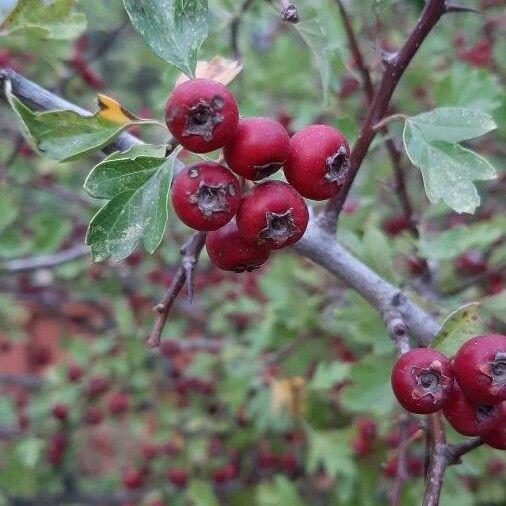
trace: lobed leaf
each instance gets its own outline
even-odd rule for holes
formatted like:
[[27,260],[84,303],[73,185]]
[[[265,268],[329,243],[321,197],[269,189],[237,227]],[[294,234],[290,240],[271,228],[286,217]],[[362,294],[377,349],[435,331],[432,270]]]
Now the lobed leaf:
[[[174,165],[178,151],[173,152],[167,159],[143,156],[135,157],[136,147],[123,155],[115,154],[97,166],[92,172],[86,182],[86,189],[96,195],[107,195],[111,200],[101,208],[91,221],[86,239],[87,244],[91,246],[94,261],[102,261],[109,257],[115,260],[120,260],[130,255],[142,239],[144,246],[150,253],[154,252],[162,240],[168,217],[167,205],[169,188]],[[159,148],[153,146],[153,154]],[[123,176],[118,173],[124,169]],[[148,148],[143,146],[143,150]]]
[[189,77],[194,78],[197,61],[197,54],[208,33],[208,0],[124,0],[124,6],[135,29],[155,54],[170,64],[175,66]]
[[17,4],[14,8],[7,16],[2,24],[0,31],[0,36],[10,35],[20,32],[28,33],[32,37],[43,39],[73,39],[86,29],[86,19],[85,15],[74,11],[78,0],[55,0],[49,3],[42,0],[19,0]]

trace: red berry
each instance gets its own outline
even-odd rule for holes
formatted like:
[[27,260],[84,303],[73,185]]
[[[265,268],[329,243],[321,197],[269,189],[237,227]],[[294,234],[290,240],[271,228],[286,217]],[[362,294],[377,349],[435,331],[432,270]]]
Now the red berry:
[[171,197],[176,214],[184,223],[195,230],[206,231],[216,230],[230,221],[237,211],[241,197],[241,190],[239,182],[235,176],[223,166],[213,162],[198,162],[185,168],[175,177],[172,188]]
[[70,364],[67,370],[67,377],[70,382],[74,383],[78,382],[81,378],[83,374],[83,370],[79,365],[75,364]]
[[480,252],[476,251],[471,251],[457,257],[454,262],[455,269],[459,272],[466,275],[476,275],[481,274],[486,272],[488,267],[486,261],[484,257]]
[[403,215],[396,215],[386,219],[382,224],[382,229],[383,227],[384,232],[390,236],[395,236],[401,233],[409,228],[409,222],[407,218]]
[[54,418],[60,421],[66,421],[68,417],[69,412],[68,412],[68,407],[62,404],[57,404],[53,406],[52,410],[52,414]]
[[448,400],[443,408],[443,413],[447,420],[454,429],[461,434],[467,436],[476,436],[484,434],[492,430],[498,421],[499,415],[499,411],[498,406],[488,406],[475,404],[466,398],[462,392],[457,382],[454,382],[453,388]]
[[240,121],[236,134],[225,147],[223,153],[225,159],[231,170],[247,179],[256,181],[264,178],[274,173],[282,167],[288,157],[290,140],[285,129],[280,123],[268,118],[256,117]]
[[168,358],[172,358],[180,353],[180,346],[178,342],[174,340],[170,339],[172,340],[166,340],[161,342],[160,347],[160,351],[164,356]]
[[455,376],[465,396],[472,401],[480,404],[491,405],[500,403],[506,400],[506,336],[493,334],[473,338],[464,343],[455,356],[454,365]]
[[111,414],[116,415],[120,415],[124,414],[128,411],[130,403],[130,399],[128,394],[122,393],[114,393],[109,400],[109,410]]
[[269,451],[267,450],[261,450],[258,456],[258,464],[261,469],[269,469],[273,468],[276,464],[277,460],[275,455]]
[[251,271],[259,267],[267,261],[270,255],[270,249],[265,246],[259,246],[253,245],[245,241],[239,234],[237,227],[236,220],[234,219],[223,227],[218,230],[208,233],[206,240],[206,250],[213,264],[223,270],[238,272]]
[[86,390],[88,397],[93,398],[99,397],[107,391],[109,387],[109,381],[105,378],[101,376],[92,377],[87,385]]
[[278,181],[269,181],[255,186],[245,194],[237,213],[237,226],[240,234],[245,241],[259,246],[264,245],[272,249],[284,248],[297,242],[303,235],[308,224],[309,216],[307,207],[301,196],[288,184]]
[[498,421],[494,427],[489,431],[483,435],[483,440],[485,443],[493,448],[501,450],[506,450],[506,402],[504,402],[498,407],[499,413],[499,417]]
[[452,388],[453,380],[452,365],[448,358],[435,350],[419,348],[410,351],[399,358],[394,366],[391,377],[392,388],[396,397],[401,405],[409,412],[420,414],[433,413],[441,409],[447,400]]
[[331,127],[323,125],[312,125],[298,132],[290,140],[290,153],[284,169],[285,175],[288,181],[302,196],[315,200],[326,200],[340,191],[348,176],[350,165],[349,157],[350,153],[348,144],[342,133]]
[[93,406],[89,406],[91,407],[88,407],[84,415],[84,422],[89,425],[96,425],[102,422],[103,416],[103,415],[99,408]]
[[298,466],[297,461],[294,455],[290,453],[286,453],[279,456],[278,463],[281,470],[288,474],[291,474],[295,472]]
[[140,488],[143,484],[144,480],[143,474],[141,471],[134,469],[130,469],[123,474],[122,478],[122,482],[125,487],[129,489],[136,489]]
[[150,461],[158,457],[160,453],[160,448],[157,446],[153,444],[148,443],[143,446],[142,451],[145,460]]
[[170,483],[172,483],[175,487],[182,488],[186,486],[188,480],[188,476],[186,471],[178,469],[173,469],[168,472],[167,477]]
[[210,152],[222,147],[231,140],[237,130],[239,119],[238,108],[234,97],[223,84],[207,79],[195,79],[183,83],[176,88],[169,97],[166,107],[166,122],[170,131],[183,147],[196,153],[203,153]]

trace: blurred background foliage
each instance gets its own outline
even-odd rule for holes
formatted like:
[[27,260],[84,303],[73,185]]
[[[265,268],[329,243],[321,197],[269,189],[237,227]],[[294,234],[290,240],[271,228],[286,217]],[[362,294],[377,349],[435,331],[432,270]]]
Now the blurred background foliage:
[[[122,263],[94,264],[87,257],[50,269],[9,273],[9,260],[56,253],[82,244],[89,220],[99,205],[81,190],[87,173],[100,157],[60,164],[33,155],[19,135],[11,112],[1,103],[0,132],[0,505],[35,504],[62,494],[76,498],[71,504],[85,504],[95,494],[105,494],[103,504],[176,505],[377,505],[387,497],[393,483],[400,444],[409,444],[407,482],[401,504],[418,505],[423,489],[424,453],[421,418],[407,419],[395,402],[388,382],[395,351],[379,316],[365,301],[327,273],[291,253],[277,253],[262,271],[238,275],[216,271],[203,255],[196,274],[197,296],[192,306],[182,295],[166,328],[161,352],[148,350],[143,341],[152,321],[151,310],[177,269],[180,246],[189,231],[170,215],[167,236],[153,257],[138,250]],[[499,179],[479,185],[482,203],[476,215],[456,215],[443,205],[429,206],[418,170],[406,163],[406,179],[411,199],[421,221],[420,237],[411,236],[401,214],[389,160],[379,140],[373,145],[340,220],[338,238],[363,261],[442,319],[467,302],[480,301],[481,328],[505,333],[504,159],[506,104],[503,91],[506,53],[505,16],[499,1],[471,2],[484,13],[446,16],[421,49],[393,97],[394,109],[412,115],[440,106],[457,105],[489,112],[500,126],[495,133],[469,143],[499,169]],[[292,132],[310,123],[324,122],[342,129],[353,143],[366,108],[336,3],[330,0],[298,0],[302,22],[295,27],[281,23],[275,7],[259,0],[242,17],[238,42],[245,69],[232,84],[243,115],[274,116]],[[71,40],[44,40],[28,29],[0,38],[0,62],[83,107],[92,108],[97,90],[112,96],[138,115],[163,120],[164,103],[179,73],[154,56],[131,28],[120,0],[82,0],[76,8],[86,16],[87,30]],[[382,70],[379,53],[400,47],[424,3],[417,0],[360,0],[346,4],[375,83]],[[448,470],[441,502],[443,506],[499,505],[506,503],[505,455],[482,447]],[[230,25],[240,6],[236,0],[210,0],[210,33],[199,58],[231,57]],[[145,141],[165,142],[167,133],[154,126],[142,131]],[[426,258],[434,273],[430,282],[421,275],[420,258]],[[55,406],[67,408],[67,421],[59,422]],[[398,140],[401,132],[394,125],[391,135]],[[14,2],[0,1],[1,11]],[[462,438],[450,432],[452,442]]]

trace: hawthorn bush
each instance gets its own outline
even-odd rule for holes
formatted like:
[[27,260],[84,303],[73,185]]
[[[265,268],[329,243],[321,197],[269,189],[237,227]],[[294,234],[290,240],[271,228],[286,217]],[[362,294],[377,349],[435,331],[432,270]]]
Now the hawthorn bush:
[[490,506],[506,504],[506,330],[504,177],[506,19],[500,1],[388,0],[269,0],[108,0],[0,0],[0,506],[63,505],[213,506],[396,505]]

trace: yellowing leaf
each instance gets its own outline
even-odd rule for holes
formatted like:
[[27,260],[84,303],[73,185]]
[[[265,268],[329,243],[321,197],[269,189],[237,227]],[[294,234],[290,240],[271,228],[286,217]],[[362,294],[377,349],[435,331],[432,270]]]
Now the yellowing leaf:
[[126,125],[134,122],[143,121],[137,117],[126,109],[118,102],[112,98],[102,94],[98,94],[98,105],[100,110],[98,115],[105,120],[120,125]]
[[[236,60],[227,59],[221,56],[217,56],[210,61],[198,61],[196,71],[196,78],[202,78],[211,79],[220,83],[226,85],[233,81],[242,70],[243,66]],[[190,79],[185,74],[181,74],[178,78],[175,87]]]
[[271,391],[271,409],[274,414],[280,414],[283,410],[287,410],[292,416],[301,416],[305,409],[305,379],[301,377],[294,377],[281,380],[272,380],[270,385]]

